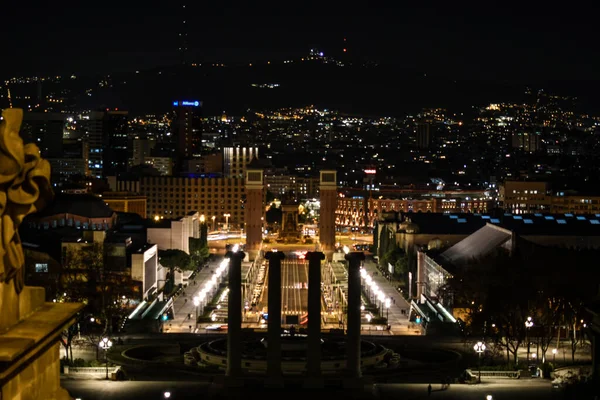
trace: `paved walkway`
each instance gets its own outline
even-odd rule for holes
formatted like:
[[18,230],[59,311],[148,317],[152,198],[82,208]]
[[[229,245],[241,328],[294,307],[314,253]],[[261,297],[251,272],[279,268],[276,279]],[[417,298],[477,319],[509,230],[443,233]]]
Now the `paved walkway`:
[[[165,332],[190,332],[190,325],[195,330],[195,325],[194,320],[196,311],[193,303],[193,299],[202,289],[205,283],[209,281],[223,259],[222,257],[216,257],[209,262],[208,266],[204,268],[191,279],[188,285],[184,290],[182,294],[175,299],[173,307],[174,313],[174,319],[165,324]],[[199,309],[199,317],[201,314],[201,309]],[[187,316],[191,314],[191,319]],[[208,301],[213,300],[208,298]],[[194,286],[194,280],[196,283]]]
[[[397,290],[378,270],[376,264],[369,258],[364,261],[364,267],[373,280],[376,282],[380,290],[385,294],[387,298],[393,299],[390,306],[389,310],[383,309],[383,316],[388,318],[392,333],[401,334],[405,334],[410,333],[414,334],[409,327],[412,325],[409,321],[409,315],[410,305]],[[379,304],[378,300],[376,303]]]

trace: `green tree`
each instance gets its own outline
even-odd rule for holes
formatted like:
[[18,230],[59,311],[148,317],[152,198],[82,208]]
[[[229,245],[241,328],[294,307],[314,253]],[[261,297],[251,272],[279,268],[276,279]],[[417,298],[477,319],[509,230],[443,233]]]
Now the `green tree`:
[[200,226],[200,247],[208,247],[208,227],[206,222],[202,222]]
[[159,251],[159,263],[164,267],[169,269],[167,276],[167,280],[164,291],[169,294],[173,289],[175,271],[180,272],[184,270],[190,270],[195,268],[191,261],[191,256],[181,250],[174,249],[165,250]]
[[392,265],[394,269],[394,275],[398,278],[404,278],[404,276],[408,271],[408,261],[407,256],[404,250],[397,245],[394,246],[394,247],[386,252],[381,259],[381,264],[387,269],[388,263]]

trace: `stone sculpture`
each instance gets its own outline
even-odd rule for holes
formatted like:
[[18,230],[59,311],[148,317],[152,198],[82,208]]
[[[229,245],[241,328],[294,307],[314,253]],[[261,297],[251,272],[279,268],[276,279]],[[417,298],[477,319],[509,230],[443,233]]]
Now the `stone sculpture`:
[[24,287],[23,276],[24,257],[18,231],[18,227],[26,216],[39,210],[52,198],[53,194],[50,182],[50,164],[45,160],[41,158],[39,148],[34,144],[24,144],[19,134],[23,113],[21,109],[7,109],[2,112],[3,119],[0,124],[0,284],[14,282],[15,290],[18,295]]

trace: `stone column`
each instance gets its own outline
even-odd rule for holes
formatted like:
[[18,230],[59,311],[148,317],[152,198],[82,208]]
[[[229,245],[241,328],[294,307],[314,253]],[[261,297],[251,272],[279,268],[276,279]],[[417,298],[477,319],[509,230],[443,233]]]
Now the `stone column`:
[[307,376],[313,378],[317,378],[321,376],[321,278],[321,262],[325,259],[325,255],[321,252],[310,252],[305,256],[309,263],[308,280],[308,347]]
[[361,378],[361,355],[360,351],[361,329],[361,289],[360,266],[365,257],[363,252],[352,252],[344,256],[349,263],[348,272],[348,303],[347,344],[347,372],[349,378]]
[[269,261],[268,280],[268,317],[267,350],[267,384],[270,386],[280,386],[283,384],[282,379],[281,356],[281,298],[282,294],[281,281],[281,263],[285,256],[284,252],[267,252],[265,258]]
[[227,365],[226,376],[232,378],[241,377],[242,335],[242,316],[241,267],[242,261],[245,257],[245,253],[241,251],[233,252],[229,251],[226,256],[229,260],[229,279],[228,286],[229,290],[228,297],[228,325],[227,348]]

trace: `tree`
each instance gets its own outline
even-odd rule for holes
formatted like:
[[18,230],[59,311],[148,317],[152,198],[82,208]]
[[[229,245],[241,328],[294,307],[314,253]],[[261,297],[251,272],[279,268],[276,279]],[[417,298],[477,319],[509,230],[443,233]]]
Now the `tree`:
[[76,333],[76,324],[72,324],[66,329],[62,333],[60,339],[61,343],[65,349],[66,358],[70,360],[71,364],[73,362],[72,341]]
[[275,204],[271,204],[265,215],[267,223],[272,224],[281,224],[282,218],[282,212],[281,208],[278,208],[273,205]]
[[206,222],[202,222],[200,225],[200,248],[204,247],[208,247],[208,227]]
[[180,271],[193,269],[196,268],[192,265],[190,255],[181,250],[174,249],[165,250],[159,251],[159,263],[164,267],[169,269],[167,276],[167,282],[165,286],[165,292],[169,293],[172,291],[174,283],[174,277],[175,271]]
[[120,265],[113,266],[106,262],[107,259],[114,259],[112,248],[101,243],[94,242],[88,245],[68,248],[64,257],[61,278],[61,283],[63,287],[63,296],[59,301],[72,301],[87,304],[87,310],[97,318],[104,322],[104,334],[112,330],[112,324],[114,318],[122,318],[128,311],[126,302],[122,302],[123,298],[130,299],[141,289],[133,283],[130,269],[121,269]]
[[396,244],[395,243],[394,247],[386,252],[381,259],[381,263],[385,268],[390,263],[393,267],[394,275],[399,278],[404,278],[404,276],[408,271],[408,260],[405,251]]

